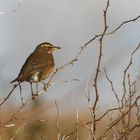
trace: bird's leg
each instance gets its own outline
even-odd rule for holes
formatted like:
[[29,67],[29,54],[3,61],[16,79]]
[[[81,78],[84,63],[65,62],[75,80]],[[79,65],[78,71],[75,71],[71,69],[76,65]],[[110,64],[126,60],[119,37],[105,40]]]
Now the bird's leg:
[[19,83],[20,94],[22,106],[24,105],[24,103],[22,93],[22,88],[20,82]]
[[32,82],[30,82],[30,86],[31,90],[32,99],[34,99],[34,95],[35,96],[33,92],[33,89]]
[[44,89],[46,92],[49,86],[47,85],[49,84],[44,83],[46,82],[40,82],[44,85]]
[[36,92],[35,96],[38,96],[38,91],[39,93],[38,88],[38,82],[36,82]]

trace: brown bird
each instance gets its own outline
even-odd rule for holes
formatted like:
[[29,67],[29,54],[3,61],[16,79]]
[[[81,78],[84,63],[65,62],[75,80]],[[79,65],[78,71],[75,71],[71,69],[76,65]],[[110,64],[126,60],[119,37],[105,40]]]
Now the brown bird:
[[54,50],[60,49],[60,47],[55,46],[50,43],[46,42],[39,44],[34,51],[26,60],[20,71],[19,76],[18,74],[17,78],[10,82],[11,83],[18,81],[17,82],[21,83],[25,81],[32,83],[37,83],[42,81],[46,79],[51,73],[54,69],[55,65],[53,56],[52,54]]

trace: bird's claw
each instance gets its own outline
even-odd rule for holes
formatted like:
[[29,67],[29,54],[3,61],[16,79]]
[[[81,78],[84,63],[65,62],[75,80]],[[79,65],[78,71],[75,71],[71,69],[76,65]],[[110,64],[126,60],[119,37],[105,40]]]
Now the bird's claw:
[[36,99],[36,98],[38,95],[38,93],[34,94],[33,92],[32,94],[32,100]]
[[44,84],[44,89],[47,93],[48,87],[49,89],[49,84]]

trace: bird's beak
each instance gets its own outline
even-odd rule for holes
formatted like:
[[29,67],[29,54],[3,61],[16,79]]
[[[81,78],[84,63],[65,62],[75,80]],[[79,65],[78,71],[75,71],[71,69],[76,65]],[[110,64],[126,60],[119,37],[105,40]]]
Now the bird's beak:
[[61,47],[55,46],[54,45],[53,50],[61,49]]

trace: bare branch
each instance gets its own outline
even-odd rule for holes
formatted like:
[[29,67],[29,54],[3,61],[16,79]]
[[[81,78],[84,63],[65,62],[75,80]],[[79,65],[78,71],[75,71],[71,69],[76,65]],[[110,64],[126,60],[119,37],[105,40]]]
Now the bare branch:
[[109,5],[109,0],[107,2],[107,3],[106,7],[104,11],[104,29],[102,34],[100,38],[99,39],[100,44],[99,49],[99,55],[97,64],[96,68],[96,72],[94,80],[94,87],[96,96],[94,104],[92,110],[93,108],[94,116],[94,130],[93,131],[95,136],[96,128],[96,123],[95,122],[96,118],[95,114],[97,103],[99,99],[98,83],[98,79],[99,75],[101,62],[102,58],[103,41],[105,34],[108,28],[107,23],[107,13]]
[[61,134],[60,134],[59,121],[59,108],[55,99],[56,110],[57,108],[57,114],[55,124],[57,131],[58,136],[57,134],[57,140],[60,140]]
[[19,84],[15,84],[13,87],[13,88],[9,93],[0,104],[0,107],[4,104],[13,92],[15,89]]
[[22,126],[18,128],[14,135],[10,140],[15,140],[18,133],[25,127],[26,123],[25,123],[21,125]]
[[112,31],[106,34],[107,35],[113,34],[117,31],[123,26],[126,24],[133,22],[134,22],[140,18],[140,15],[139,15],[136,17],[126,21],[124,21],[117,27]]
[[124,92],[122,98],[122,103],[124,99],[126,94],[126,84],[125,80],[126,82],[126,77],[127,71],[128,71],[130,67],[133,63],[132,60],[133,62],[133,56],[140,47],[140,43],[139,43],[135,50],[131,53],[131,57],[129,63],[125,69],[124,71],[123,82],[123,86]]
[[117,94],[114,88],[113,83],[108,76],[107,73],[106,69],[104,67],[104,70],[106,78],[107,79],[111,86],[111,88],[117,100],[119,106],[119,102],[120,102]]
[[121,121],[132,109],[134,107],[135,107],[140,98],[140,96],[138,96],[134,102],[128,110],[116,119],[110,124],[106,127],[106,128],[101,134],[98,138],[97,140],[99,140],[105,136],[110,129]]

